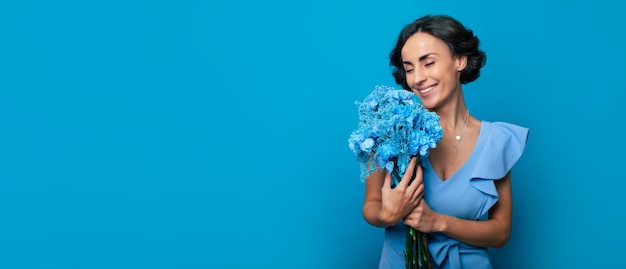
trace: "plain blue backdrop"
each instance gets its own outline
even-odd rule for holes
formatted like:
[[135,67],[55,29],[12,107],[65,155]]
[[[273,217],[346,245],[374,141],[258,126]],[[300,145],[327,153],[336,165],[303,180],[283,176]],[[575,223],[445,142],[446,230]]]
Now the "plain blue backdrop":
[[365,185],[359,179],[358,165],[346,142],[358,119],[355,103],[379,84],[393,85],[387,57],[402,26],[425,14],[450,14],[475,31],[488,58],[479,80],[464,87],[470,111],[481,120],[513,122],[531,129],[526,151],[513,170],[514,218],[511,241],[504,248],[493,251],[496,268],[614,268],[626,265],[620,254],[626,234],[620,221],[624,212],[624,96],[624,35],[621,9],[608,0],[588,1],[250,1],[23,1],[0,2],[0,268],[377,268],[383,231],[368,225],[360,214]]

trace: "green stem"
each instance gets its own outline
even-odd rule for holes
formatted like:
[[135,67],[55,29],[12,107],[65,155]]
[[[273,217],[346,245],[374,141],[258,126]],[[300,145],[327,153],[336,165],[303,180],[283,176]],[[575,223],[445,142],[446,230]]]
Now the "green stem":
[[418,231],[411,227],[407,227],[407,231],[405,251],[405,264],[407,269],[431,269],[432,265],[430,261],[430,255],[427,243],[426,234]]
[[[404,251],[406,269],[431,269],[432,267],[430,260],[430,255],[427,243],[426,234],[418,231],[409,226],[407,229],[405,252]],[[398,170],[397,162],[392,172],[393,177],[399,182],[401,180],[401,176]],[[413,169],[413,177],[411,182],[414,178],[418,167],[420,163],[419,157]]]

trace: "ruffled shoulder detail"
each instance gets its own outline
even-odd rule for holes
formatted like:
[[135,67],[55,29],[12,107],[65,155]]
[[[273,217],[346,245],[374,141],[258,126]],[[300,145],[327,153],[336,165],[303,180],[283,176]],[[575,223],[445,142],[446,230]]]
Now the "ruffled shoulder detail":
[[485,214],[498,199],[498,195],[493,181],[501,179],[506,175],[520,158],[525,148],[529,130],[527,128],[504,122],[485,122],[485,137],[482,138],[484,144],[475,163],[474,169],[471,174],[470,185],[482,192],[488,195],[486,204],[483,205],[481,215]]

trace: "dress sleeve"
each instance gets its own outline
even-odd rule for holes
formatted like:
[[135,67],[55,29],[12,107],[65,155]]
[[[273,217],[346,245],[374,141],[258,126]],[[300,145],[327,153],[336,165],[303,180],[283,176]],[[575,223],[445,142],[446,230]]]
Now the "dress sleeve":
[[487,196],[481,215],[486,213],[498,199],[498,194],[493,181],[501,179],[506,175],[520,158],[524,150],[529,132],[528,128],[502,122],[492,122],[490,127],[488,135],[483,149],[477,160],[474,170],[471,175],[470,184]]

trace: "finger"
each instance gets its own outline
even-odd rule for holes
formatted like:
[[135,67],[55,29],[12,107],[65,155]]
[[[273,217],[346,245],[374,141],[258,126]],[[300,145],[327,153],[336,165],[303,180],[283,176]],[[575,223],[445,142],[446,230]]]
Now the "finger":
[[415,157],[413,157],[410,162],[408,168],[409,169],[406,169],[405,173],[402,177],[400,184],[403,184],[404,186],[409,185],[412,180],[414,173],[414,168],[416,164],[417,160],[417,158]]
[[411,165],[408,167],[411,167],[413,171],[413,174],[411,174],[411,179],[409,183],[409,184],[414,181],[412,180],[415,179],[415,172],[420,164],[418,157],[417,156],[412,158],[411,159]]
[[412,198],[416,206],[422,199],[423,197],[424,186],[423,184],[419,184],[415,191],[414,190]]
[[413,181],[419,184],[421,184],[423,181],[423,170],[421,165],[418,165],[415,169],[415,175]]
[[415,191],[419,186],[423,185],[423,175],[421,165],[417,165],[415,169],[415,175],[409,186],[410,189],[411,187],[411,191]]
[[426,202],[422,197],[421,199],[417,200],[419,201],[418,205],[421,209],[422,211],[424,207],[429,208]]
[[385,171],[385,175],[383,184],[383,188],[386,187],[392,188],[391,187],[391,177],[390,173],[386,172]]

